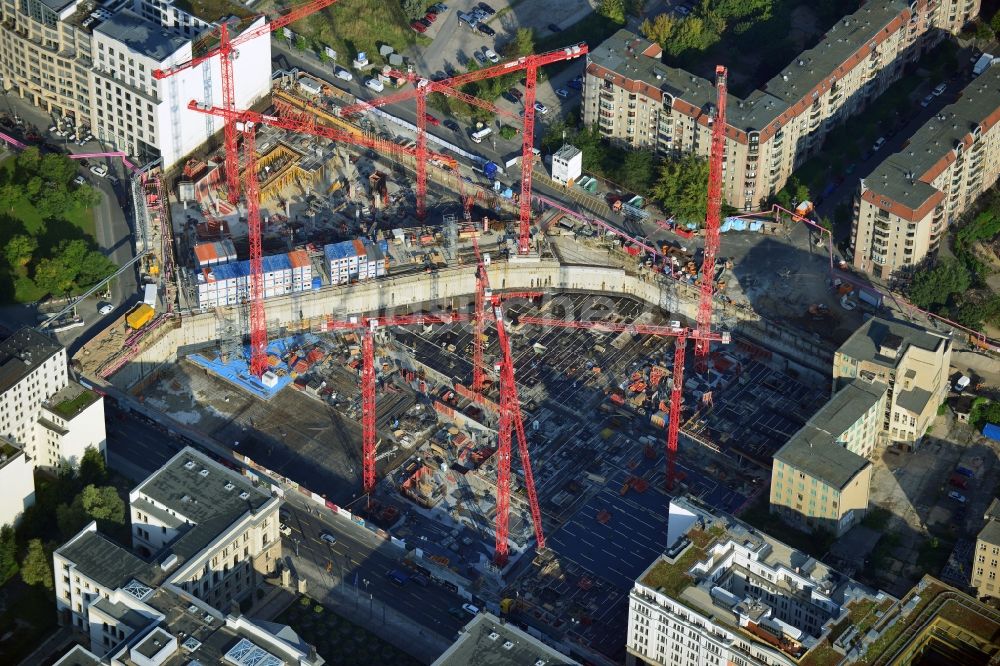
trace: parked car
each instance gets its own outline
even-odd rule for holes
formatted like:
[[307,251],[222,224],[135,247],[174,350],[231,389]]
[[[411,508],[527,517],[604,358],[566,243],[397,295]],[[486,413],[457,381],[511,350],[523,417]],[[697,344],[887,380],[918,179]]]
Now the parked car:
[[286,536],[290,536],[292,532],[290,528],[284,523],[279,523],[279,531],[282,535]]
[[105,177],[108,173],[108,166],[101,164],[97,165],[90,167],[91,173],[100,177]]
[[497,34],[493,28],[483,23],[481,23],[476,26],[477,31],[484,35],[493,37]]
[[336,76],[341,79],[347,81],[353,81],[353,75],[347,70],[343,68],[338,67],[336,71]]
[[436,21],[438,17],[436,13],[432,11],[428,11],[424,18],[431,23],[432,23]]
[[536,101],[534,104],[534,110],[541,114],[545,115],[550,111],[545,105],[540,102]]
[[496,14],[496,10],[495,10],[490,6],[484,2],[478,2],[477,7],[487,14],[491,16]]
[[876,152],[880,150],[883,146],[887,140],[883,137],[879,137],[875,142],[872,147],[872,152]]
[[77,175],[73,180],[73,183],[78,186],[83,186],[86,182],[85,178],[81,175]]
[[567,98],[571,95],[570,94],[567,90],[563,88],[560,88],[555,90],[555,94],[561,98]]
[[472,615],[478,615],[480,611],[478,607],[468,603],[462,605],[462,609],[468,613]]
[[474,56],[477,62],[481,65],[486,65],[488,61],[485,55],[479,51],[474,52]]
[[451,119],[445,119],[442,124],[449,129],[456,132],[460,131],[460,127],[457,122]]
[[432,21],[431,21],[426,18],[420,18],[416,21],[421,24],[426,28],[427,28],[431,27],[432,23]]
[[921,107],[925,108],[929,106],[935,96],[933,94],[929,94],[924,97],[920,103]]
[[949,498],[954,500],[960,503],[960,504],[964,504],[968,499],[962,494],[956,491],[950,491],[948,495]]
[[947,87],[946,83],[943,82],[938,85],[932,90],[932,96],[940,96],[946,91]]
[[523,97],[523,93],[516,88],[512,88],[507,91],[513,96],[516,100],[521,101]]
[[509,91],[504,91],[506,92],[501,93],[501,97],[506,100],[512,103],[516,104],[518,103],[518,99],[512,95]]
[[98,309],[98,313],[101,315],[105,315],[109,314],[114,310],[114,306],[109,303],[100,303]]
[[491,49],[487,48],[485,50],[485,55],[489,61],[495,64],[500,62],[500,59],[497,53]]
[[971,382],[971,378],[963,374],[954,384],[953,389],[955,392],[960,394],[968,387]]
[[560,32],[563,30],[556,24],[552,23],[547,26],[547,28],[552,32]]
[[421,23],[417,21],[413,21],[410,26],[413,30],[419,33],[423,33],[426,32],[427,27]]
[[384,85],[379,79],[371,78],[365,81],[365,85],[371,89],[377,92],[382,92],[384,89]]
[[425,121],[430,124],[434,126],[439,126],[442,122],[437,118],[429,113],[425,113]]
[[430,10],[435,12],[439,14],[446,12],[449,8],[448,6],[442,3],[437,3],[431,6]]
[[321,540],[332,546],[337,543],[336,537],[329,533],[325,532],[321,534]]

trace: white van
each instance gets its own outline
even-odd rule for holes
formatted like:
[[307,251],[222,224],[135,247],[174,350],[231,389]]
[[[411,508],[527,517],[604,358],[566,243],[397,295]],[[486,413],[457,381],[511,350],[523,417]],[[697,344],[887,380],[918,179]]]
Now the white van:
[[492,129],[489,127],[484,127],[484,128],[472,133],[471,138],[473,142],[477,143],[481,143],[484,138],[492,134]]
[[353,75],[347,70],[343,68],[338,67],[336,71],[336,76],[341,79],[347,81],[353,81]]
[[371,78],[366,81],[365,85],[371,89],[377,92],[382,92],[384,89],[384,85],[379,79],[375,78]]

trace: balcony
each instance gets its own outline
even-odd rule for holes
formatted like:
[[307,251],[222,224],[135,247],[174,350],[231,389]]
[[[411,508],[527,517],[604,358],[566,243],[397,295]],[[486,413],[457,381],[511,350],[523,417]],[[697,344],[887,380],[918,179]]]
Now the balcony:
[[615,97],[614,92],[607,89],[601,89],[600,93],[600,97],[603,101],[605,99],[609,101],[614,101]]

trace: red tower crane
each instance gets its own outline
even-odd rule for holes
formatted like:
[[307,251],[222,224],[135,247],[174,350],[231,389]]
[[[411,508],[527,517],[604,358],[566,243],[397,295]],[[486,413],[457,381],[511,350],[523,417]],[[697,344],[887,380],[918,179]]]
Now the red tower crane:
[[651,335],[675,338],[674,362],[667,433],[667,488],[672,491],[676,478],[675,463],[677,450],[681,411],[687,338],[691,338],[698,342],[720,341],[724,344],[729,344],[731,337],[729,332],[709,333],[682,327],[640,324],[631,324],[596,321],[580,321],[551,319],[521,315],[518,319],[521,324],[578,329],[591,329],[606,332],[625,332],[642,335]]
[[468,316],[458,313],[444,315],[423,314],[401,315],[390,317],[372,317],[352,318],[347,321],[329,321],[329,330],[355,330],[362,331],[362,370],[361,374],[362,414],[362,468],[363,489],[366,494],[373,491],[376,481],[376,379],[374,353],[374,334],[379,328],[386,327],[435,324],[447,324],[468,320]]
[[[246,163],[244,182],[246,193],[248,218],[250,266],[250,358],[249,367],[252,375],[259,378],[267,369],[267,337],[264,298],[259,202],[259,189],[255,150],[254,122],[244,122],[239,126],[244,138],[243,145]],[[232,124],[237,129],[237,123]]]
[[[526,75],[522,140],[522,170],[519,218],[518,254],[527,254],[530,250],[531,192],[534,149],[535,92],[538,68],[553,63],[577,58],[586,55],[588,48],[585,42],[568,47],[540,54],[534,54],[436,82],[425,79],[418,79],[416,87],[368,102],[362,102],[342,108],[341,113],[345,115],[410,99],[417,97],[418,151],[417,164],[423,164],[426,160],[426,95],[434,91],[457,97],[471,104],[498,112],[497,106],[456,90],[465,84],[524,70]],[[426,173],[417,172],[417,215],[425,214]]]
[[697,330],[704,335],[695,341],[696,366],[700,373],[706,370],[711,338],[705,336],[711,329],[712,305],[715,275],[715,259],[719,247],[722,199],[723,173],[725,162],[727,84],[727,68],[720,65],[716,67],[717,102],[714,116],[709,120],[713,123],[709,169],[708,193],[702,269],[699,306],[697,318]]
[[[153,78],[161,80],[201,64],[218,55],[220,60],[223,108],[230,110],[234,109],[235,99],[233,72],[233,61],[239,55],[236,46],[284,27],[302,18],[333,4],[337,0],[312,0],[302,5],[294,8],[286,14],[275,18],[264,25],[244,32],[235,37],[230,37],[228,22],[219,25],[219,45],[203,54],[188,61],[165,70],[156,69],[152,73]],[[225,172],[228,190],[228,201],[234,204],[238,201],[239,188],[238,159],[236,140],[237,131],[233,122],[227,119],[224,126]]]

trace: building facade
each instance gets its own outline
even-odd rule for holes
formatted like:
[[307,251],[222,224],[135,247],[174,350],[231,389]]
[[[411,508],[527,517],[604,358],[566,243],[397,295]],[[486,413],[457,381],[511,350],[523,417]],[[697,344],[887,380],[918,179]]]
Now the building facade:
[[33,467],[55,468],[64,462],[77,465],[87,447],[93,447],[104,454],[106,442],[103,398],[68,378],[66,349],[32,328],[24,328],[0,343],[0,434],[24,450]]
[[[280,499],[253,485],[245,478],[187,446],[130,493],[129,509],[132,537],[130,547],[121,546],[98,532],[94,522],[53,553],[57,608],[61,622],[72,626],[80,634],[92,636],[105,621],[91,614],[93,604],[111,601],[122,592],[140,597],[161,588],[213,609],[228,608],[232,604],[251,597],[263,574],[273,572],[280,553],[279,516]],[[101,647],[92,641],[91,650]]]
[[3,492],[0,496],[0,526],[7,525],[15,525],[24,511],[35,503],[35,492],[33,470],[33,466],[21,448],[15,445],[9,440],[0,435],[0,488]]
[[[903,67],[942,39],[946,32],[956,33],[979,12],[979,0],[960,0],[955,5],[924,0],[874,0],[835,24],[818,45],[800,54],[776,76],[744,99],[728,96],[723,188],[725,200],[736,209],[753,210],[783,187],[794,170],[819,150],[830,131],[849,117],[858,114],[902,75]],[[603,137],[626,147],[648,149],[662,155],[695,154],[708,157],[717,96],[715,83],[661,63],[662,48],[623,29],[589,53],[583,103],[583,122],[597,128]]]
[[384,276],[387,272],[387,259],[388,249],[386,240],[372,243],[366,239],[358,239],[351,241],[345,241],[324,246],[324,254],[329,272],[331,284],[345,284]]
[[977,597],[982,598],[991,597],[1000,599],[1000,582],[997,577],[1000,573],[1000,499],[995,498],[988,507],[984,515],[984,525],[977,537],[970,581],[970,586],[976,590]]
[[[195,271],[199,306],[203,308],[231,306],[246,302],[249,298],[250,282],[250,261],[235,261],[228,263],[209,265]],[[298,250],[291,253],[262,257],[263,274],[262,279],[265,298],[309,290],[312,285],[312,265],[305,251]]]
[[897,271],[911,269],[938,250],[947,227],[954,222],[996,181],[1000,171],[1000,67],[988,69],[967,85],[956,102],[946,107],[914,134],[901,151],[888,157],[866,178],[861,180],[855,200],[850,252],[855,266],[877,278],[888,278]]
[[837,390],[858,378],[887,385],[881,429],[883,439],[887,444],[903,450],[912,450],[917,447],[947,396],[952,342],[950,338],[904,323],[874,318],[864,323],[834,354],[833,379]]
[[[111,0],[98,6],[89,0],[1,0],[5,30],[0,33],[0,71],[4,87],[55,115],[71,116],[79,128],[85,128],[102,141],[141,160],[162,158],[164,168],[170,169],[222,127],[222,120],[187,109],[192,100],[221,105],[221,70],[217,57],[158,81],[152,73],[185,63],[211,46],[215,22],[231,16],[244,18],[251,14],[239,4],[213,4],[211,14],[197,11],[208,5],[147,0]],[[239,58],[234,60],[235,105],[246,109],[270,91],[270,35],[266,32],[239,46]],[[243,31],[258,28],[267,22],[263,17],[243,23]]]
[[829,642],[833,627],[848,621],[854,604],[889,605],[895,601],[890,595],[870,589],[822,563],[733,518],[716,513],[685,498],[671,501],[666,552],[638,578],[629,596],[626,664],[656,664],[664,666],[763,666],[795,666],[812,653],[818,655]]

